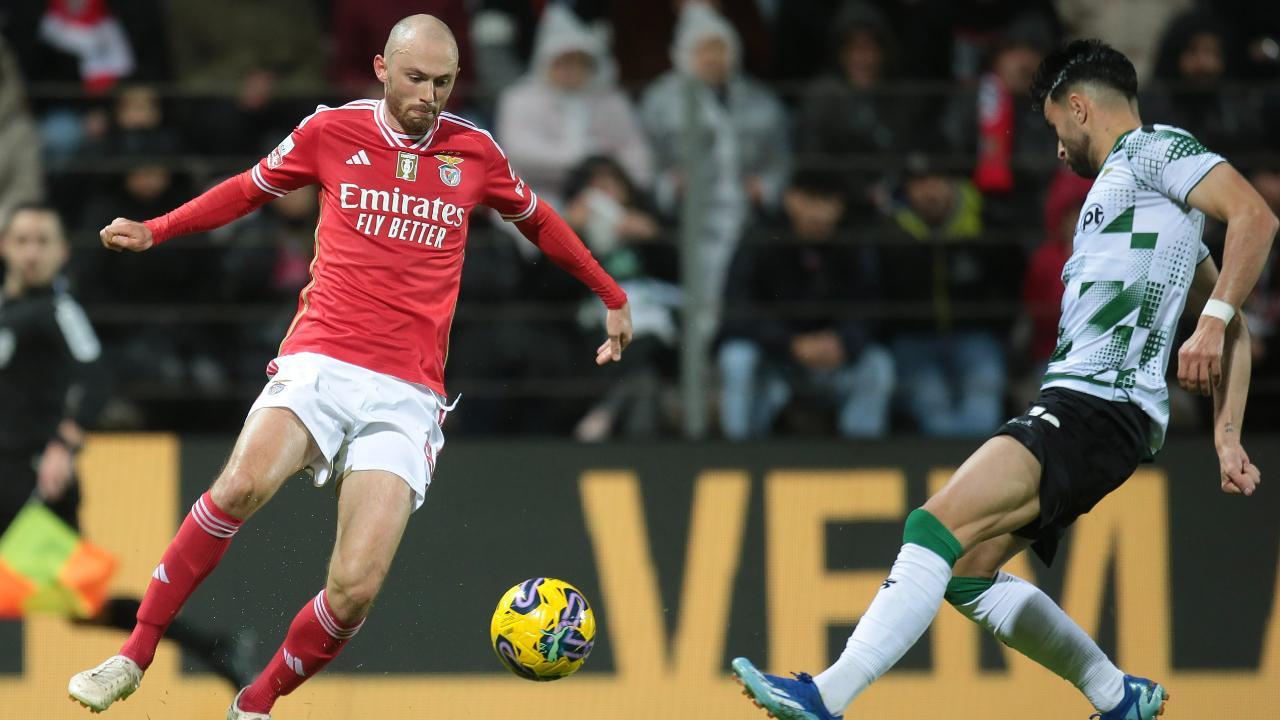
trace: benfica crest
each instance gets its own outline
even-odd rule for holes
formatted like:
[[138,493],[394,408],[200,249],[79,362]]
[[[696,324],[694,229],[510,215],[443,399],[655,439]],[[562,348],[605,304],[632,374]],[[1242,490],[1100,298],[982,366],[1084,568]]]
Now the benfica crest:
[[401,151],[398,155],[396,166],[396,178],[412,182],[416,181],[418,166],[418,155]]
[[462,163],[464,159],[460,157],[441,154],[433,156],[442,163],[439,167],[439,175],[442,182],[446,185],[452,187],[458,186],[462,178],[460,168],[457,166]]

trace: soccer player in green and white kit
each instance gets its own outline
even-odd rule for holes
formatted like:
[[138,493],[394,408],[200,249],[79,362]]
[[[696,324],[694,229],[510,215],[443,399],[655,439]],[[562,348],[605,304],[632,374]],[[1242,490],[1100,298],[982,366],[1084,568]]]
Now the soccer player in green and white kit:
[[[756,703],[783,720],[831,720],[900,658],[930,624],[944,599],[1006,644],[1078,686],[1103,720],[1148,720],[1162,713],[1169,694],[1156,682],[1124,674],[1071,619],[1035,586],[999,570],[1010,558],[1029,547],[1049,563],[1065,528],[1128,478],[1139,463],[1161,449],[1169,412],[1165,373],[1176,322],[1186,306],[1200,312],[1197,329],[1179,351],[1178,382],[1191,391],[1213,395],[1214,433],[1223,492],[1252,495],[1261,477],[1243,449],[1240,436],[1250,373],[1250,338],[1238,310],[1254,286],[1274,239],[1278,220],[1238,172],[1181,128],[1143,124],[1138,115],[1136,70],[1126,56],[1096,40],[1080,40],[1047,57],[1038,70],[1031,93],[1059,138],[1058,156],[1080,175],[1096,178],[1076,227],[1073,255],[1065,266],[1060,339],[1037,399],[1024,414],[1009,421],[958,469],[946,486],[906,519],[903,545],[890,574],[834,664],[814,678],[802,673],[794,680],[760,673],[745,657],[733,660],[733,671]],[[1228,223],[1221,275],[1201,240],[1205,214]]]

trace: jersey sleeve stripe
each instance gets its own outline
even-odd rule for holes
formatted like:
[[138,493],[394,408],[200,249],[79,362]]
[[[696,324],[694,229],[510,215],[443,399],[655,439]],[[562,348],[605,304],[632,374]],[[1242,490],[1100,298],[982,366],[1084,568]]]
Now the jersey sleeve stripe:
[[510,222],[519,222],[531,217],[537,207],[538,201],[537,195],[531,192],[531,198],[529,206],[523,212],[513,215],[502,215],[503,220]]
[[460,124],[477,130],[481,130],[476,124],[462,117],[452,113],[445,112],[441,114],[441,118],[449,120],[457,124]]
[[60,295],[55,298],[55,320],[62,333],[73,358],[82,363],[95,361],[100,356],[101,346],[82,308],[70,296]]
[[487,137],[504,159],[507,159],[505,152],[490,132],[464,119],[450,113],[442,113],[440,119],[449,121],[480,133]]
[[1212,153],[1203,163],[1201,167],[1196,169],[1188,178],[1183,188],[1180,189],[1179,196],[1180,201],[1186,204],[1187,200],[1196,187],[1200,184],[1212,169],[1221,163],[1226,162],[1226,158]]
[[298,123],[297,128],[302,128],[313,118],[322,112],[335,109],[324,105],[318,105],[313,113],[304,118]]
[[283,197],[287,192],[275,187],[266,181],[262,174],[260,164],[255,164],[252,169],[251,176],[255,184],[263,191],[278,197]]

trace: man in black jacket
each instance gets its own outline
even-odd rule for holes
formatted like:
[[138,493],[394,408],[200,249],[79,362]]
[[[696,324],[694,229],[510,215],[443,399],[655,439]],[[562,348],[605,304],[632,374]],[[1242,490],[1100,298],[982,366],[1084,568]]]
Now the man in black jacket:
[[[0,291],[0,536],[31,497],[36,496],[71,527],[78,528],[79,487],[75,472],[75,457],[83,443],[85,429],[101,411],[106,395],[105,373],[100,362],[101,346],[83,310],[70,295],[59,273],[68,259],[68,246],[59,217],[51,207],[37,204],[18,205],[0,231],[0,257],[4,265],[4,279]],[[252,636],[217,634],[200,630],[178,619],[168,636],[206,661],[212,669],[237,688],[250,681],[248,664]],[[137,598],[111,597],[92,623],[132,631],[138,606]]]
[[69,255],[58,216],[46,207],[28,204],[17,207],[0,236],[0,253],[6,268],[0,300],[0,409],[0,528],[5,528],[34,491],[68,524],[78,528],[76,512],[80,493],[74,475],[73,460],[83,441],[83,427],[100,411],[105,397],[101,373],[99,342],[82,309],[69,294],[58,274]]
[[885,435],[896,372],[890,355],[876,340],[874,319],[879,297],[874,247],[854,240],[842,225],[846,204],[842,177],[822,170],[800,169],[782,198],[787,224],[755,232],[743,240],[732,266],[726,290],[726,316],[718,358],[722,384],[721,427],[728,439],[740,440],[767,435],[778,412],[794,397],[835,406],[838,431],[844,437],[873,437]]

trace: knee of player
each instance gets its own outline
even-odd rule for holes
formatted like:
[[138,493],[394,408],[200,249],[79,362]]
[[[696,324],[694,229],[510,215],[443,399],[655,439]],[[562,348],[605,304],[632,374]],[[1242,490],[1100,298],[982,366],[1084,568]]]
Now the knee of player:
[[965,552],[964,546],[947,526],[927,506],[914,510],[908,515],[904,526],[903,537],[903,545],[914,545],[925,548],[944,560],[949,566],[954,567]]
[[210,491],[214,503],[222,510],[242,519],[246,518],[262,506],[267,498],[261,480],[245,470],[228,468],[218,477]]
[[367,615],[380,588],[382,574],[368,573],[362,576],[358,574],[331,570],[326,589],[327,598],[337,618],[344,622],[356,622]]
[[994,576],[953,576],[948,583],[944,596],[945,600],[968,616],[973,608],[973,603],[993,586],[995,581]]

